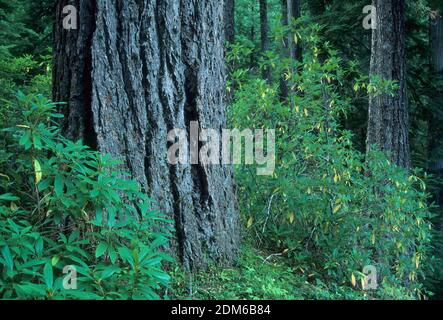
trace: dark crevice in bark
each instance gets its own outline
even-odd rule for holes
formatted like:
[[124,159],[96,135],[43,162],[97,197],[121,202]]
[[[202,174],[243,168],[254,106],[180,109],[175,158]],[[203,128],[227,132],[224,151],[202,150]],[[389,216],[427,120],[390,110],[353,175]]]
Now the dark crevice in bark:
[[181,263],[183,263],[186,269],[190,269],[191,267],[185,256],[186,253],[185,248],[186,235],[185,228],[185,223],[183,214],[180,206],[181,198],[178,185],[174,182],[176,179],[176,174],[174,166],[169,166],[169,175],[171,183],[171,190],[173,198],[173,204],[175,215],[174,213],[174,218],[178,250],[178,257]]
[[86,95],[85,100],[87,103],[85,106],[85,124],[83,136],[84,138],[84,143],[96,151],[98,149],[98,145],[97,136],[94,128],[92,106],[93,85],[92,78],[92,45],[93,37],[96,27],[96,12],[97,14],[96,0],[91,0],[90,2],[92,15],[91,20],[92,25],[90,33],[86,42],[86,48],[88,48],[85,59],[84,72],[85,80],[84,78],[84,83]]
[[134,98],[137,94],[132,89],[130,77],[131,71],[126,60],[128,55],[125,51],[125,44],[123,39],[125,31],[124,24],[128,18],[125,14],[122,1],[117,1],[116,9],[115,11],[117,23],[116,29],[117,43],[121,44],[117,48],[117,58],[121,68],[121,74],[123,82],[122,85],[126,98],[128,102],[127,109],[122,108],[122,119],[124,119],[122,124],[125,129],[123,133],[123,140],[125,144],[125,156],[128,169],[131,171],[131,175],[134,176],[132,161],[130,155],[130,139],[125,132],[130,132],[128,125],[129,121],[128,116],[133,118],[132,123],[138,123],[135,119],[137,112],[134,106]]
[[[148,82],[149,72],[147,62],[147,58],[146,54],[147,46],[145,43],[145,40],[147,44],[148,39],[147,35],[148,33],[145,27],[144,19],[146,18],[149,19],[145,11],[146,9],[144,0],[143,5],[141,9],[139,14],[140,28],[139,30],[140,34],[139,41],[140,53],[140,57],[142,65],[142,80],[142,86],[144,90],[145,102],[149,101],[150,93],[148,89],[149,87],[149,80]],[[151,142],[153,139],[153,134],[155,122],[147,122],[147,129],[144,135],[145,147],[144,170],[145,178],[146,176],[147,185],[143,186],[147,189],[147,192],[150,192],[149,188],[152,184],[152,176],[150,168],[151,166],[151,158],[153,155],[153,151]],[[144,107],[147,115],[147,119],[153,119],[153,115],[149,106]]]
[[[168,59],[166,50],[166,23],[162,9],[166,11],[166,7],[162,7],[162,3],[159,0],[155,5],[154,11],[156,28],[156,34],[158,43],[159,55],[161,63],[157,81],[158,98],[163,111],[163,122],[166,126],[166,131],[175,130],[173,116],[168,108],[171,104],[165,91],[172,88],[163,88],[163,79],[167,76],[166,73],[168,70]],[[185,244],[187,240],[185,229],[186,223],[181,204],[184,200],[180,191],[180,187],[178,183],[179,179],[177,170],[180,170],[175,166],[169,165],[169,187],[172,197],[172,204],[174,212],[173,218],[175,223],[175,228],[177,247],[177,252],[178,258],[184,265],[186,269],[191,269],[191,263],[188,258]],[[167,150],[171,145],[167,142]]]

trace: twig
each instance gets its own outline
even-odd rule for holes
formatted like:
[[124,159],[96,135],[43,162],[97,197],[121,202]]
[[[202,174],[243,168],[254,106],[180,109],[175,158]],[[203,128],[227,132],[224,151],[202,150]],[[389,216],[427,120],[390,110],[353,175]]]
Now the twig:
[[267,263],[269,259],[274,258],[272,257],[276,257],[283,256],[283,253],[274,253],[276,254],[272,254],[268,256],[268,257],[264,259],[263,263]]
[[270,198],[268,206],[268,210],[266,219],[264,225],[263,224],[262,234],[264,234],[270,215],[270,212],[272,203],[274,196],[278,193],[274,193]]

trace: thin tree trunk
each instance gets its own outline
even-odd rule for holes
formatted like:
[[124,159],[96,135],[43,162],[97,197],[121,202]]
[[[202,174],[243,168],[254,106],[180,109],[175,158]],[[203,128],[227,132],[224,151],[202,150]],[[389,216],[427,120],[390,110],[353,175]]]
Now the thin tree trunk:
[[[443,90],[441,89],[435,94],[434,98],[437,104],[436,107],[437,110],[431,110],[428,121],[429,139],[429,169],[435,174],[441,178],[443,175],[443,160],[441,156],[443,152],[442,135],[442,130],[441,117],[439,115],[443,109]],[[431,55],[431,64],[435,77],[436,81],[443,81],[443,13],[439,11],[438,16],[430,20],[430,33]],[[437,196],[436,201],[438,204],[443,205],[443,190],[440,190]]]
[[405,5],[404,0],[373,0],[373,4],[377,10],[377,29],[373,30],[372,39],[371,69],[370,73],[371,78],[377,76],[384,80],[396,81],[399,87],[394,97],[388,94],[370,94],[367,139],[367,151],[371,149],[373,145],[377,145],[379,149],[386,153],[393,163],[406,168],[411,166],[408,130],[409,123],[406,80],[405,33]]
[[224,12],[225,32],[225,38],[227,42],[231,43],[235,41],[235,0],[225,0]]
[[[288,2],[288,9],[289,19],[292,20],[300,18],[301,14],[301,1],[299,0],[287,0]],[[291,34],[291,38],[289,42],[290,51],[290,55],[292,59],[296,61],[300,61],[302,56],[302,50],[299,42],[295,42],[294,34],[292,32]]]
[[[226,44],[230,44],[235,42],[235,0],[225,0],[224,11],[225,34],[225,38]],[[227,93],[227,102],[229,103],[233,100],[235,87],[234,79],[231,76],[231,75],[235,68],[235,61],[231,61],[228,65],[228,80],[231,82],[229,90]]]
[[226,127],[225,100],[224,25],[219,23],[223,18],[223,2],[186,0],[178,1],[150,0],[79,0],[69,1],[79,9],[79,30],[62,30],[62,8],[68,1],[58,0],[55,35],[54,99],[67,102],[65,132],[69,137],[82,138],[103,153],[110,154],[123,162],[123,166],[143,185],[159,204],[159,209],[175,221],[176,233],[175,251],[187,268],[204,267],[210,260],[228,264],[236,257],[239,241],[239,228],[232,167],[228,166],[179,165],[174,166],[167,163],[168,144],[167,139],[168,132],[173,129],[186,129],[189,135],[191,121],[199,121],[201,127],[214,129],[219,132]]
[[[260,18],[261,48],[261,52],[263,56],[266,55],[270,48],[269,32],[268,13],[268,7],[267,0],[259,0],[260,8]],[[269,81],[270,79],[270,70],[269,66],[265,66],[263,69],[263,79]]]
[[[281,24],[285,30],[289,25],[288,12],[288,0],[280,0],[281,10]],[[280,77],[280,83],[279,87],[280,95],[280,101],[285,101],[289,94],[289,86],[285,74]],[[289,38],[285,32],[282,41],[282,55],[284,59],[290,56],[289,45]],[[283,70],[284,73],[288,70]]]
[[[251,1],[250,3],[251,7],[251,12],[250,18],[253,23],[251,23],[250,32],[250,37],[251,43],[255,43],[255,32],[256,34],[255,27],[255,5],[256,5],[255,1]],[[250,59],[250,65],[253,66],[255,65],[255,50],[251,50]]]
[[[281,23],[283,27],[287,28],[295,18],[296,19],[300,18],[301,14],[301,0],[281,0],[281,10],[282,14]],[[288,35],[284,36],[283,41],[283,57],[290,57],[294,61],[302,61],[302,51],[300,43],[295,41],[294,35],[291,31]],[[288,82],[283,75],[280,79],[280,98],[282,101],[286,100],[288,96],[290,91]],[[290,74],[296,71],[294,70],[290,70]]]

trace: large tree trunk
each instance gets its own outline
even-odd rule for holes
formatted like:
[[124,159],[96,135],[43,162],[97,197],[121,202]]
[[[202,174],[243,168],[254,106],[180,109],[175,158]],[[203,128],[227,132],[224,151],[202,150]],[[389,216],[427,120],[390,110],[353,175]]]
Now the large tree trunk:
[[123,161],[124,167],[143,185],[159,204],[160,210],[174,219],[177,234],[174,246],[178,255],[187,268],[205,267],[209,261],[230,262],[236,257],[239,241],[239,229],[232,168],[228,166],[178,165],[169,165],[167,161],[168,144],[167,139],[168,132],[173,129],[186,129],[189,135],[191,121],[199,121],[201,128],[212,128],[219,132],[226,127],[225,110],[225,76],[223,14],[223,1],[167,0],[82,0],[68,1],[79,9],[79,30],[62,30],[62,7],[67,4],[68,0],[58,0],[55,35],[54,100],[67,102],[65,132],[71,138],[82,138],[100,151],[111,155]]
[[405,5],[404,0],[373,0],[373,4],[377,10],[377,27],[372,33],[371,77],[379,77],[384,80],[396,81],[400,85],[393,98],[390,94],[370,94],[367,140],[367,149],[370,150],[374,144],[389,156],[393,163],[406,168],[411,166],[408,130],[409,120],[406,81],[405,32]]
[[[261,44],[261,49],[262,55],[264,55],[269,51],[270,47],[269,32],[268,13],[268,9],[267,0],[259,0],[260,8],[260,22]],[[269,81],[270,77],[270,70],[269,66],[265,66],[263,70],[263,79]]]

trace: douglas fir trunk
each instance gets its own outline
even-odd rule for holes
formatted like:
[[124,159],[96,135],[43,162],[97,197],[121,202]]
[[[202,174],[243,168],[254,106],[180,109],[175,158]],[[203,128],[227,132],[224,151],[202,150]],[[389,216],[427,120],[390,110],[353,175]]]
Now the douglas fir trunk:
[[[189,268],[205,266],[209,261],[230,262],[236,257],[239,240],[239,231],[232,170],[230,166],[169,165],[167,159],[168,144],[167,137],[169,131],[175,129],[186,129],[189,134],[190,121],[199,121],[201,128],[211,128],[219,132],[226,127],[225,106],[225,82],[223,1],[169,0],[59,0],[57,6],[57,17],[55,34],[54,100],[67,102],[65,132],[70,138],[81,138],[94,148],[122,160],[125,168],[144,186],[159,204],[161,210],[174,220],[177,234],[175,248],[184,265]],[[62,8],[70,3],[77,8],[79,17],[78,30],[64,30]]]

